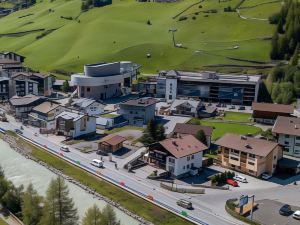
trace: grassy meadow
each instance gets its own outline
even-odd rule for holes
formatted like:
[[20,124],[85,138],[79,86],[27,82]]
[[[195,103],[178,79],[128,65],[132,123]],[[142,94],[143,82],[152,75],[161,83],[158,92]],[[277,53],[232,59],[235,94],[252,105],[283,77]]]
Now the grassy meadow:
[[[199,0],[185,0],[174,3],[158,3],[148,2],[140,3],[134,0],[114,0],[112,5],[101,8],[95,8],[84,13],[80,13],[81,0],[39,0],[36,5],[28,9],[22,10],[0,19],[0,51],[15,51],[27,57],[25,62],[28,66],[41,71],[47,71],[60,69],[72,72],[81,72],[84,64],[102,61],[131,60],[142,65],[142,72],[152,73],[162,69],[177,69],[196,70],[222,64],[231,65],[251,65],[250,62],[237,61],[231,58],[247,60],[269,61],[270,41],[265,39],[271,37],[275,28],[266,21],[252,20],[247,20],[239,18],[236,12],[224,12],[224,8],[230,6],[234,8],[241,0],[233,0],[222,2],[215,0],[206,0],[184,11],[187,8]],[[267,17],[280,9],[280,3],[270,3],[252,8],[246,8],[241,10],[242,15],[260,17]],[[178,28],[175,35],[176,43],[182,43],[183,48],[173,48],[171,33],[168,32],[170,28]],[[257,4],[258,0],[246,0],[244,4],[252,6]],[[52,30],[49,34],[37,39],[40,34]],[[212,9],[217,10],[217,13],[207,13],[203,12]],[[187,20],[179,21],[180,16],[186,16]],[[62,17],[73,17],[73,21]],[[151,58],[146,57],[147,52],[151,54]],[[174,19],[181,11],[185,12]],[[152,25],[146,24],[149,19]],[[234,46],[240,47],[234,50]],[[27,32],[16,34],[12,33]],[[43,30],[33,31],[39,29]]]

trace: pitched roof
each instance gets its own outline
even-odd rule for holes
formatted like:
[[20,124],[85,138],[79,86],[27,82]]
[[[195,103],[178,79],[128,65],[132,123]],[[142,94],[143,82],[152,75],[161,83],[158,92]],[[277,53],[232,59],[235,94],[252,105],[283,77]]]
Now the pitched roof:
[[76,106],[80,108],[85,108],[94,103],[95,102],[97,101],[93,99],[84,98],[80,98],[78,99],[74,99],[71,105],[74,106]]
[[120,104],[121,105],[135,106],[146,107],[157,103],[158,101],[156,99],[152,98],[143,98],[139,99],[133,99]]
[[276,121],[273,127],[272,132],[279,134],[286,134],[291,135],[300,136],[300,118],[288,117],[278,116]]
[[46,73],[39,73],[23,72],[16,72],[14,73],[13,73],[11,77],[13,77],[11,78],[17,77],[21,75],[29,77],[33,76],[34,77],[38,77],[43,79],[50,76],[50,74]]
[[47,113],[60,106],[59,104],[47,101],[45,102],[44,102],[41,104],[33,108],[33,110],[41,113]]
[[159,142],[166,150],[176,158],[180,158],[193,154],[203,151],[207,149],[207,146],[206,146],[198,140],[192,135],[185,135],[185,136],[178,138],[170,138]]
[[171,110],[173,110],[178,106],[184,104],[188,104],[195,108],[196,108],[200,105],[200,101],[192,100],[176,99],[175,99],[172,104],[171,106]]
[[173,132],[184,134],[187,134],[196,135],[199,130],[203,130],[206,136],[211,136],[213,131],[213,127],[200,125],[190,124],[181,123],[177,123],[174,128]]
[[13,97],[9,99],[11,105],[16,106],[28,105],[32,103],[41,99],[41,97],[30,94],[22,97],[20,96],[13,96]]
[[66,120],[71,120],[76,121],[80,119],[86,115],[75,112],[71,112],[65,111],[61,113],[54,118],[60,118],[60,117]]
[[222,137],[215,142],[215,144],[221,146],[241,151],[260,156],[265,157],[276,147],[278,146],[278,143],[265,140],[251,137],[245,137],[240,135],[227,133]]
[[123,137],[118,135],[111,134],[109,135],[108,135],[104,137],[100,140],[100,143],[104,142],[110,145],[117,145],[122,143],[127,140]]
[[261,103],[253,102],[252,105],[252,109],[256,111],[274,112],[279,113],[284,113],[291,114],[295,111],[294,110],[293,106],[289,105],[280,104],[266,103]]

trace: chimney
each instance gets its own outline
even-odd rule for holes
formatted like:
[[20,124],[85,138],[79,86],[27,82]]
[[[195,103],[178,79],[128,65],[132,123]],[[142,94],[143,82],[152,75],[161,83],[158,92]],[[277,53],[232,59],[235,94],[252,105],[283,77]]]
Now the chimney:
[[172,142],[173,145],[177,147],[178,145],[174,139]]

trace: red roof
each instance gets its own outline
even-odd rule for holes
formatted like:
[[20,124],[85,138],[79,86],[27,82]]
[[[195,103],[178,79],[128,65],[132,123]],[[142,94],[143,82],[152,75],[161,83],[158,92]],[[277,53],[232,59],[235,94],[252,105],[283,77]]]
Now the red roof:
[[190,155],[203,151],[207,149],[207,147],[192,135],[185,135],[185,136],[177,138],[170,138],[159,142],[167,151],[175,157],[177,158],[181,158]]
[[289,105],[280,104],[266,103],[259,103],[253,102],[252,105],[252,109],[255,111],[273,112],[278,113],[282,113],[291,114],[295,111],[294,110],[293,106]]

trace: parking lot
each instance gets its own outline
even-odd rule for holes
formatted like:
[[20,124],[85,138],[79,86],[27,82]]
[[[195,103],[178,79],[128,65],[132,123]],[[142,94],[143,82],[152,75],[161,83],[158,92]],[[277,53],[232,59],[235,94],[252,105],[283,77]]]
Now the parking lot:
[[[259,204],[257,210],[254,211],[253,218],[254,220],[259,222],[265,225],[298,225],[300,224],[300,220],[297,220],[292,217],[292,215],[288,216],[283,216],[279,214],[279,209],[286,203],[282,203],[274,200],[269,200],[263,199],[265,200],[255,201]],[[300,210],[300,207],[292,206],[291,207],[292,211]]]

